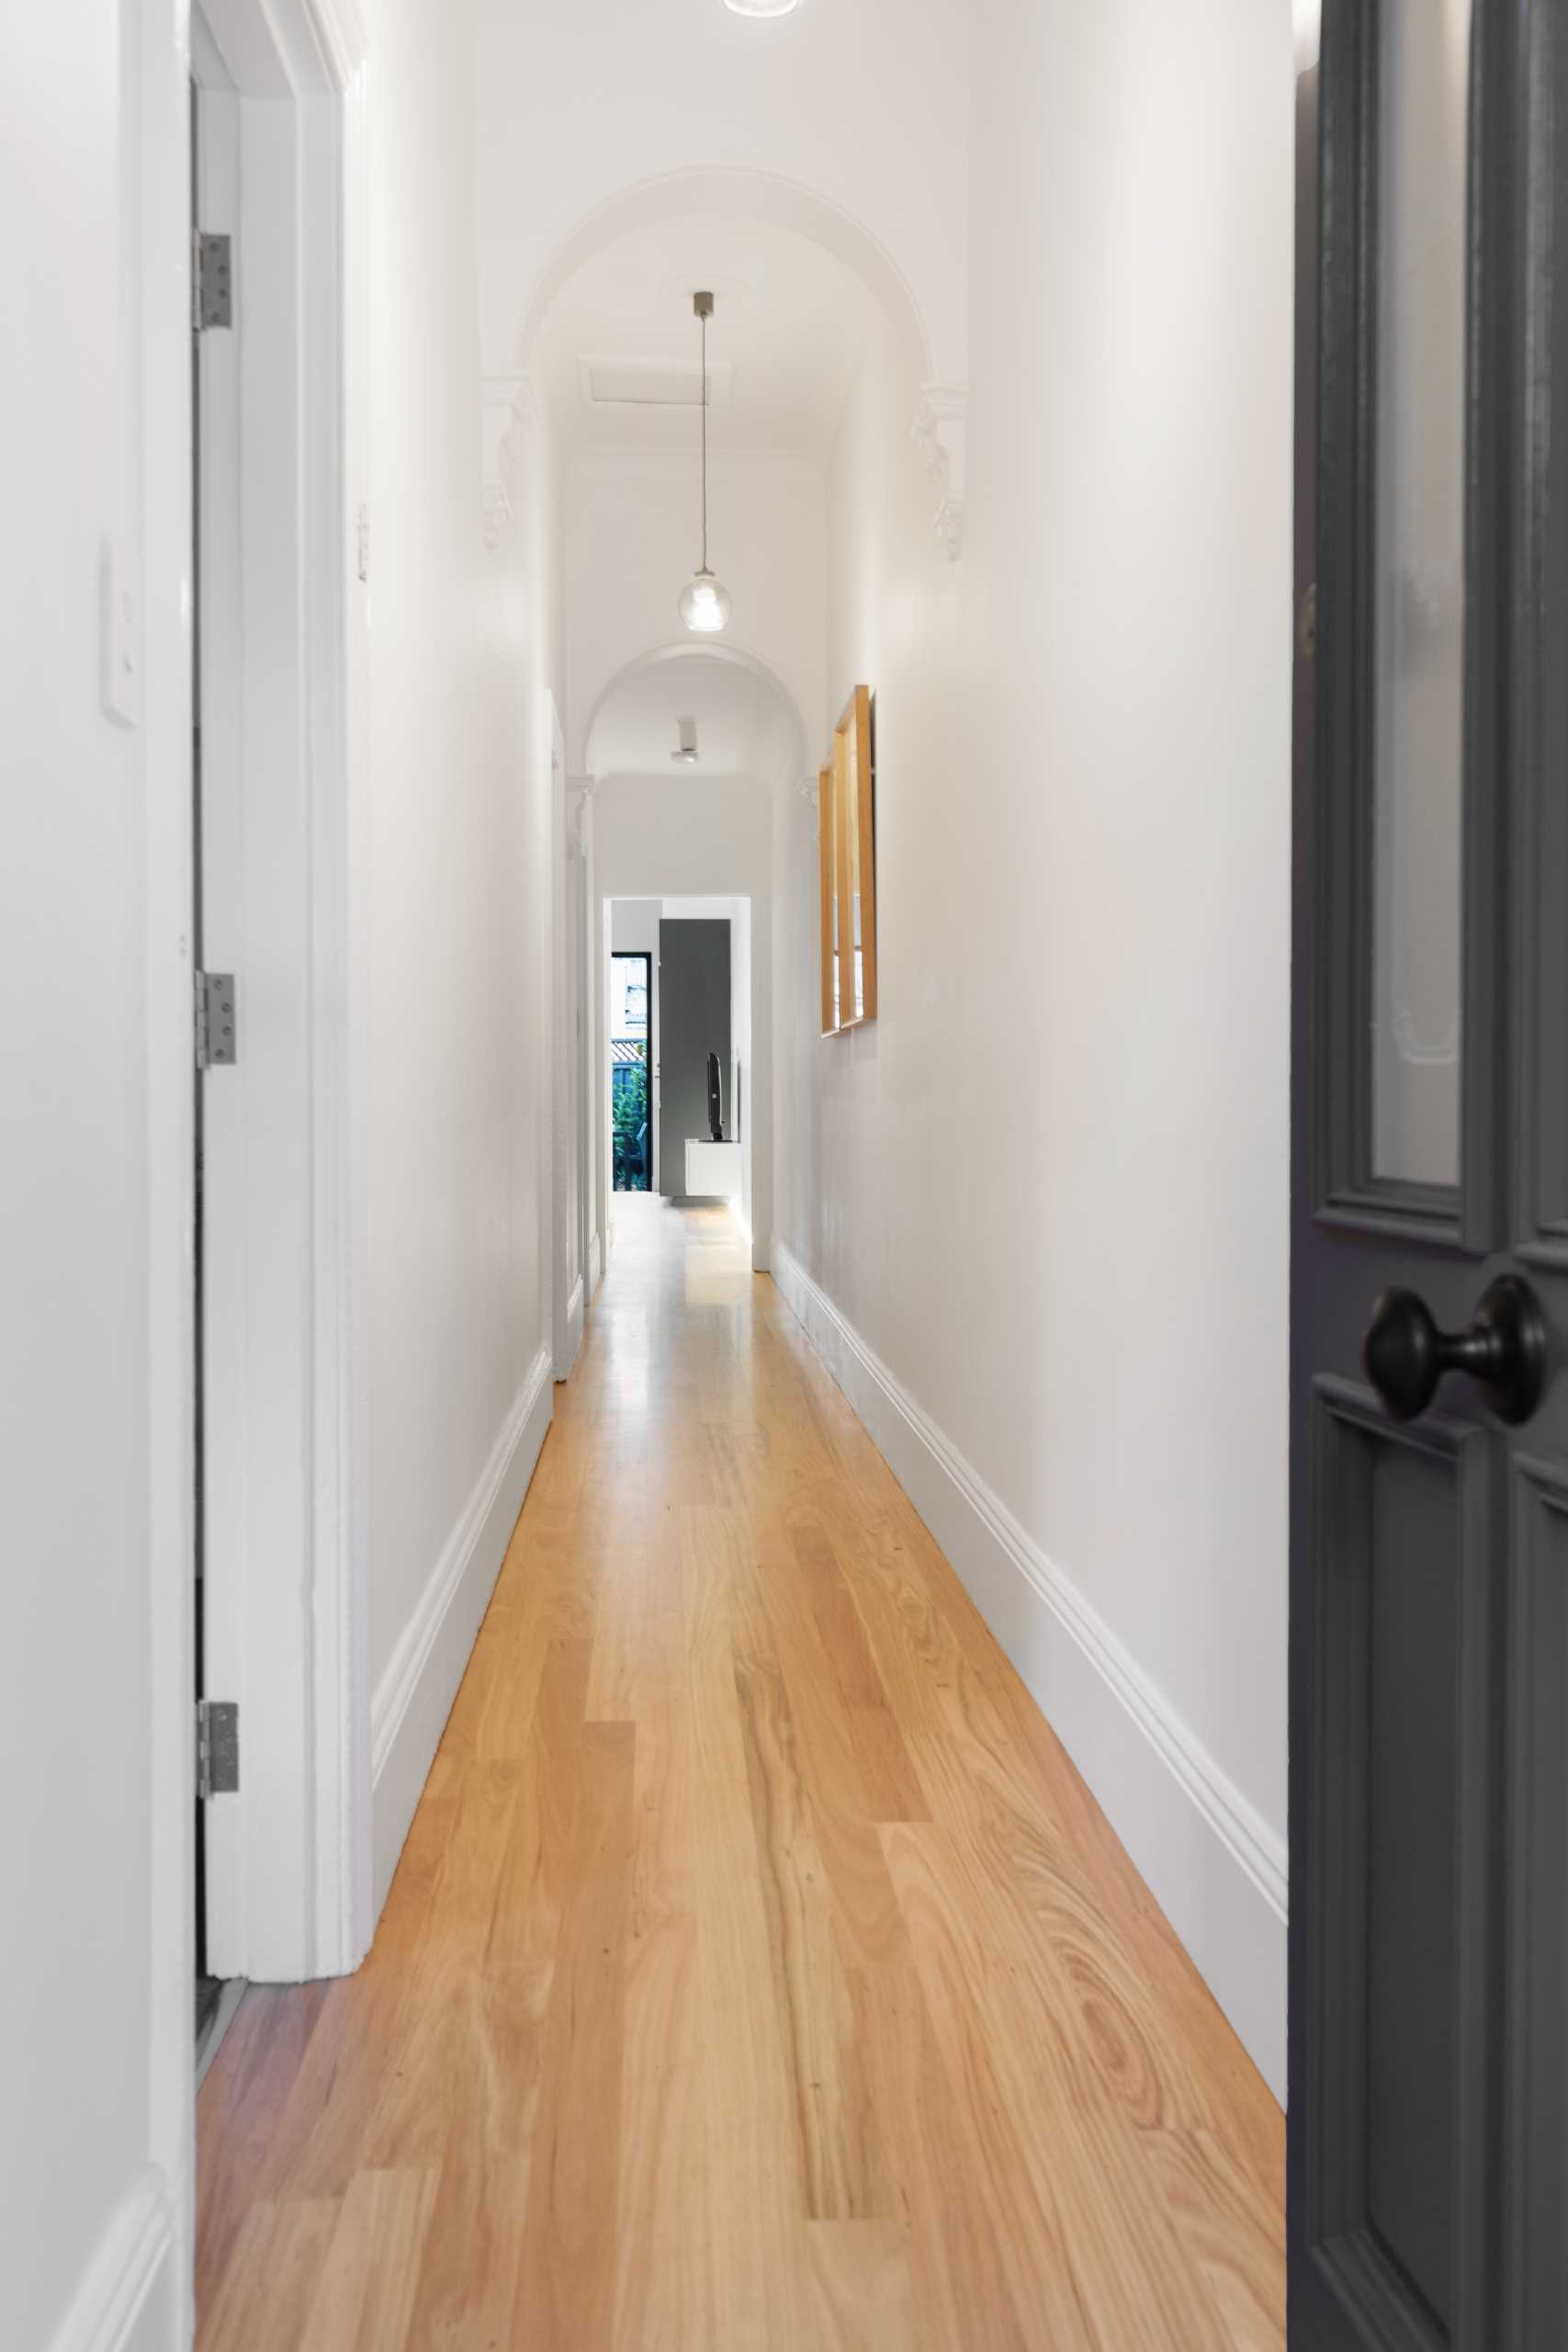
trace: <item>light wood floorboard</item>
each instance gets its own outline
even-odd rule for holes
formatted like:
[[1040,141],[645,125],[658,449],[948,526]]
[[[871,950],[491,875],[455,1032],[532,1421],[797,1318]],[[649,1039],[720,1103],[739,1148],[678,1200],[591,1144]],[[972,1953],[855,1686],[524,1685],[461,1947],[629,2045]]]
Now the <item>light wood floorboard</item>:
[[249,1993],[199,2095],[198,2352],[1275,2352],[1284,2345],[1283,2119],[1058,1744],[772,1283],[752,1274],[728,1215],[619,1203],[616,1245],[365,1967],[342,1984]]

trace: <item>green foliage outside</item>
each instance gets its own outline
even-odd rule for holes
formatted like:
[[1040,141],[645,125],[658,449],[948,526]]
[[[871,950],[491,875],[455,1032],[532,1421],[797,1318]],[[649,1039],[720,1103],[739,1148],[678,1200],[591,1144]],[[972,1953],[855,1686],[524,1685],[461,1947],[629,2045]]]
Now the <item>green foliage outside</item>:
[[613,1119],[613,1160],[615,1190],[621,1191],[650,1189],[650,1137],[647,1131],[649,1124],[649,1073],[646,1062],[616,1065],[614,1070]]

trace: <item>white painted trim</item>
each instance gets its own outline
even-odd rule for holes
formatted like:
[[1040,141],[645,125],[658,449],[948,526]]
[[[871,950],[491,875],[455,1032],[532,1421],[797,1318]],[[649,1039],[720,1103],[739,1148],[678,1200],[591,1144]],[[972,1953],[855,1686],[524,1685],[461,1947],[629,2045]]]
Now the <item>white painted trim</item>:
[[171,2180],[159,2167],[149,2164],[135,2179],[106,2225],[66,2314],[51,2338],[49,2352],[173,2352],[172,2323],[176,2303],[171,2263],[176,2242],[176,2198]]
[[554,1410],[550,1351],[542,1347],[375,1692],[371,1712],[374,1804],[374,1903],[378,1917],[440,1737],[468,1661]]
[[[186,0],[135,0],[122,20],[132,74],[124,78],[119,164],[122,220],[136,223],[120,266],[133,265],[136,284],[121,288],[120,313],[140,346],[125,348],[125,381],[139,385],[140,425],[127,453],[126,512],[141,514],[143,618],[142,831],[147,1062],[148,1350],[145,1374],[150,1600],[146,1634],[152,1711],[149,1775],[151,1952],[129,1964],[149,1966],[147,2172],[127,2185],[123,2267],[106,2253],[90,2262],[60,2341],[63,2352],[109,2352],[113,2277],[134,2284],[133,2246],[149,2249],[153,2268],[126,2352],[175,2352],[193,2340],[194,2135],[195,1777],[190,1709],[194,1670],[194,1365],[191,880],[192,785],[189,57]],[[160,2263],[149,2180],[164,2183],[169,2243]],[[61,2096],[69,2096],[70,2072],[62,2061]],[[90,2325],[95,2310],[104,2314],[96,2343]]]
[[355,0],[304,0],[319,45],[325,74],[332,87],[346,92],[368,56],[369,34],[367,17]]
[[604,1271],[603,1236],[596,1226],[591,1237],[589,1253],[589,1297],[595,1295],[603,1279]]
[[[209,1501],[207,1631],[209,1688],[242,1703],[242,1791],[208,1815],[209,1951],[219,1973],[277,1981],[349,1971],[364,1957],[372,1930],[366,1454],[367,1228],[365,1204],[363,931],[365,598],[352,562],[366,447],[363,200],[365,28],[352,0],[203,0],[204,12],[235,91],[239,145],[235,334],[223,361],[237,376],[238,478],[232,514],[269,518],[239,543],[233,635],[220,648],[237,722],[219,823],[209,828],[209,961],[238,972],[240,1066],[207,1080]],[[302,1573],[278,1576],[278,1560],[302,1561]]]
[[580,1163],[579,1059],[574,1044],[583,999],[575,944],[581,903],[581,842],[569,820],[569,800],[572,786],[566,771],[565,740],[555,697],[547,687],[543,694],[543,716],[550,776],[549,1023],[551,1090],[550,1153],[550,1325],[555,1379],[563,1382],[570,1376],[582,1340],[581,1296],[585,1250],[581,1196],[587,1171]]
[[772,1247],[773,1276],[825,1364],[858,1414],[1059,1736],[1276,2097],[1283,2102],[1285,2083],[1287,1860],[1286,1846],[1228,1778],[1114,1631],[1028,1533],[775,1234]]

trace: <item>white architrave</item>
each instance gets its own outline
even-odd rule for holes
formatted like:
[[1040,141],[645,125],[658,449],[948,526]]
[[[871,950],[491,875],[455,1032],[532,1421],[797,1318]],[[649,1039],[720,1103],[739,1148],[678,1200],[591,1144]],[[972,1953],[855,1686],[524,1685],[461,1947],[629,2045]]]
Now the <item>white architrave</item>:
[[216,1972],[281,1982],[348,1972],[364,1957],[372,1931],[365,1392],[367,1388],[362,862],[366,647],[364,119],[367,28],[354,0],[204,0],[204,13],[237,97],[241,164],[235,254],[239,514],[270,518],[231,548],[241,587],[219,655],[235,686],[235,755],[226,781],[232,854],[209,888],[209,964],[236,970],[241,1061],[206,1078],[209,1283],[224,1312],[209,1317],[207,1391],[209,1527],[206,1616],[207,1689],[241,1703],[242,1790],[208,1807],[209,1952]]
[[579,1152],[581,1081],[577,1046],[584,1011],[581,945],[583,860],[572,785],[568,775],[564,734],[553,695],[547,689],[545,718],[549,747],[551,825],[551,937],[549,965],[552,1001],[552,1199],[551,1240],[552,1353],[556,1381],[568,1379],[581,1344],[588,1281],[585,1224],[581,1208],[586,1171]]
[[570,817],[578,854],[578,906],[574,956],[581,995],[576,1045],[578,1198],[585,1285],[584,1306],[590,1305],[604,1271],[604,1239],[600,1186],[597,1180],[600,1117],[596,1086],[602,977],[594,931],[596,895],[593,798],[596,777],[580,776],[571,779],[572,808]]
[[[148,1630],[152,1710],[148,2149],[62,2322],[62,2347],[166,2338],[171,2349],[190,2343],[194,2132],[193,1969],[194,1365],[192,1058],[192,591],[189,91],[191,60],[187,0],[127,0],[122,32],[133,70],[123,84],[121,173],[141,419],[129,447],[128,506],[140,516],[143,628],[142,741],[149,1338],[144,1406],[152,1576]],[[318,627],[301,743],[312,779],[311,923],[319,1009],[331,1004],[333,976],[353,974],[355,903],[349,851],[362,775],[364,616],[347,586],[345,522],[363,498],[363,127],[367,32],[354,0],[213,0],[209,11],[232,44],[236,89],[287,100],[300,139],[298,197],[310,264],[304,334],[327,370],[306,414],[296,384],[288,397],[289,428],[310,442],[313,530],[299,553]],[[318,1335],[314,1392],[318,1485],[311,1521],[316,1640],[305,1685],[315,1742],[293,1792],[294,1873],[315,1931],[300,1962],[320,1971],[353,1965],[368,1934],[368,1711],[364,1671],[363,1437],[347,1408],[363,1348],[361,1074],[357,1005],[345,993],[319,1020],[310,1092],[311,1192],[321,1206],[310,1326]]]

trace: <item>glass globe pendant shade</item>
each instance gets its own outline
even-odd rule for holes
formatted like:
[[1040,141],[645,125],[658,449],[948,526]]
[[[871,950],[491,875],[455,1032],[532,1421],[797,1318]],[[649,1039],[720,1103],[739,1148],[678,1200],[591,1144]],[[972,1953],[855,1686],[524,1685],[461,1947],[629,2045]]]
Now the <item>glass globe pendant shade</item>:
[[692,579],[680,597],[678,607],[682,618],[688,630],[700,634],[720,633],[725,628],[732,613],[732,600],[729,593],[713,572],[705,566]]

